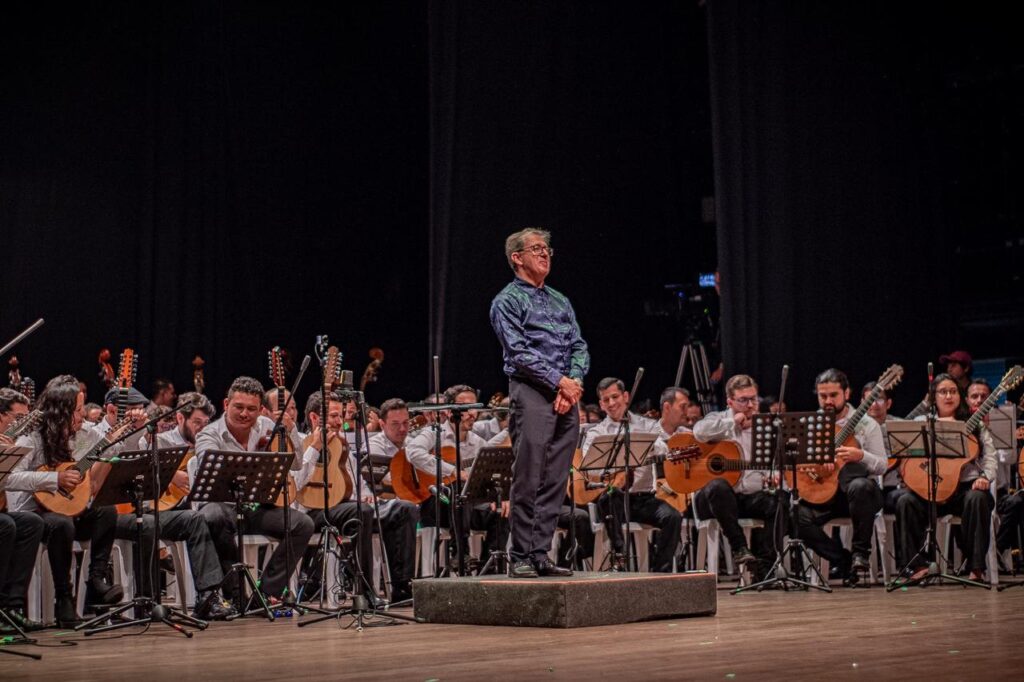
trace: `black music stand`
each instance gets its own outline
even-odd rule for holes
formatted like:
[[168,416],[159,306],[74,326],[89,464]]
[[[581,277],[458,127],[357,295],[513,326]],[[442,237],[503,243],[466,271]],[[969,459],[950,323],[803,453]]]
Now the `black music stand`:
[[389,474],[391,458],[385,455],[374,455],[372,453],[366,456],[368,460],[372,479],[372,484],[375,495],[380,497],[383,500],[388,500],[394,498],[395,494],[391,485],[384,483],[384,479]]
[[[170,481],[185,457],[188,447],[182,446],[157,450],[159,472],[155,475],[150,450],[126,451],[105,461],[111,465],[109,472],[92,502],[94,508],[129,503],[133,505],[135,518],[134,557],[134,569],[138,584],[137,594],[132,600],[75,627],[87,636],[94,634],[152,622],[161,622],[189,638],[193,635],[183,625],[205,629],[208,623],[194,618],[183,612],[160,605],[158,592],[152,596],[144,594],[145,575],[143,550],[144,506],[147,500],[157,500],[166,488],[156,481]],[[135,609],[135,619],[95,627],[100,624],[131,609]],[[150,576],[150,591],[157,592],[159,584]],[[154,543],[159,543],[159,537],[154,537]]]
[[644,465],[648,453],[658,439],[654,433],[632,433],[629,424],[629,413],[627,409],[626,418],[622,423],[619,434],[598,436],[593,440],[578,469],[582,472],[597,470],[607,472],[623,470],[626,475],[626,481],[623,487],[625,561],[626,571],[638,571],[636,560],[636,552],[630,527],[630,492],[633,470]]
[[[511,486],[515,456],[511,447],[487,447],[481,449],[476,457],[468,479],[461,494],[462,501],[470,503],[493,502],[498,515],[496,539],[508,536],[502,532],[505,523],[501,504],[506,499]],[[509,557],[505,546],[490,549],[490,554],[477,575],[485,575],[493,565],[497,574],[506,573]]]
[[[927,469],[928,487],[927,501],[928,509],[928,525],[923,545],[900,569],[886,588],[888,592],[904,587],[930,584],[947,580],[968,586],[990,589],[989,585],[958,576],[940,572],[938,559],[942,556],[942,550],[938,547],[936,536],[938,512],[937,491],[939,459],[963,458],[967,456],[967,434],[962,421],[939,421],[933,414],[924,421],[896,421],[887,423],[887,437],[893,457],[899,461],[910,460],[910,465],[914,465],[914,460],[920,460],[919,465]],[[917,578],[912,578],[914,564],[920,558],[927,559],[927,573]]]
[[[789,504],[789,538],[785,546],[776,545],[776,557],[765,579],[733,590],[732,595],[755,589],[759,591],[778,585],[787,591],[791,586],[805,589],[812,588],[827,592],[833,592],[827,580],[818,569],[799,536],[796,508],[800,501],[797,474],[799,466],[834,464],[835,450],[835,415],[832,409],[817,412],[794,412],[779,414],[755,414],[752,437],[753,462],[762,464],[765,469],[779,471],[782,479],[776,489],[778,509],[784,509],[786,495],[782,484],[788,469],[791,477],[791,492]],[[797,578],[792,568],[794,562],[810,568],[818,578],[818,585],[809,581],[805,572]],[[790,556],[790,569],[786,568],[784,558]]]
[[[225,581],[233,574],[237,574],[236,616],[230,620],[261,612],[271,622],[275,617],[251,572],[251,567],[243,562],[243,505],[274,505],[287,479],[294,457],[294,453],[209,450],[205,452],[195,474],[195,480],[190,493],[192,503],[231,502],[235,503],[236,525],[236,550],[238,558],[225,577]],[[251,610],[247,608],[254,596],[259,605]],[[252,592],[247,600],[245,594],[246,584]],[[286,532],[283,542],[290,542]]]
[[[36,644],[37,640],[29,637],[19,626],[15,620],[4,609],[0,607],[0,622],[5,623],[15,631],[16,635],[0,638],[0,652],[30,658],[36,660],[41,660],[42,656],[38,654],[9,650],[5,649],[7,645],[16,644]],[[28,448],[5,445],[0,445],[0,484],[22,457],[32,451]]]

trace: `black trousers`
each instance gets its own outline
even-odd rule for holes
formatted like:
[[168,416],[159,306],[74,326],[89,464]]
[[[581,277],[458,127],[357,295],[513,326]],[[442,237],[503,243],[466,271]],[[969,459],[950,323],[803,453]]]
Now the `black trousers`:
[[[575,562],[570,561],[570,555],[574,549],[571,545],[569,534],[564,538],[560,547],[557,562],[559,566],[576,568],[582,566],[582,560],[593,557],[595,540],[588,511],[578,507],[573,508],[568,504],[563,504],[560,509],[557,521],[557,527],[564,530],[569,530],[571,525],[575,527],[576,550],[574,554]],[[576,566],[571,566],[573,562]]]
[[[883,490],[883,513],[895,515],[897,513],[898,501],[904,495],[909,493],[908,489],[904,487],[885,487]],[[895,561],[897,568],[902,568],[908,558],[902,554],[902,543],[899,542],[899,537],[900,529],[898,516],[894,522],[894,538],[891,539],[894,549],[895,557]]]
[[1018,491],[1013,494],[1001,493],[996,506],[1000,521],[997,532],[997,546],[1000,551],[1015,548],[1020,548],[1024,537],[1024,491]]
[[[963,540],[962,547],[970,571],[983,571],[986,567],[986,557],[990,540],[990,523],[994,502],[989,491],[974,490],[971,482],[959,483],[956,491],[950,499],[937,506],[937,518],[950,514],[960,516]],[[927,557],[915,556],[923,544],[928,524],[928,502],[911,491],[898,499],[897,508],[897,521],[900,527],[899,540],[903,557],[915,557],[911,567],[916,569],[927,565]]]
[[[674,556],[680,540],[682,517],[672,506],[656,498],[653,493],[630,493],[630,521],[654,526],[658,529],[654,537],[656,548],[650,562],[652,572],[672,572]],[[617,489],[604,494],[597,500],[598,507],[606,521],[605,525],[614,551],[623,552],[625,547],[622,529],[625,519],[624,494]],[[613,520],[608,523],[609,516]]]
[[[765,524],[764,529],[753,529],[751,535],[752,550],[766,570],[775,560],[775,547],[772,539],[775,535],[778,506],[778,498],[773,494],[761,491],[750,494],[737,493],[725,479],[716,479],[704,486],[694,498],[694,502],[698,516],[703,519],[714,518],[719,524],[733,551],[747,546],[745,535],[738,522],[738,518],[750,518],[763,520]],[[782,528],[786,528],[787,511],[784,506]],[[788,502],[788,492],[785,498]]]
[[[164,511],[160,515],[160,540],[186,542],[195,589],[199,593],[219,587],[225,576],[204,515],[190,509]],[[151,512],[142,515],[143,523],[143,536],[142,555],[144,575],[139,579],[143,594],[152,595],[150,588],[152,572],[148,567],[153,554],[155,531],[155,521]],[[136,541],[136,518],[134,514],[119,514],[116,523],[116,539]]]
[[510,414],[509,430],[515,458],[510,496],[512,505],[509,521],[512,541],[510,554],[512,561],[529,560],[539,563],[544,561],[550,548],[565,491],[572,459],[579,434],[578,411],[572,408],[562,416],[553,410],[556,391],[513,378],[509,380]]
[[[280,596],[287,585],[288,578],[304,554],[310,538],[314,532],[314,522],[305,514],[293,509],[289,511],[290,528],[286,534],[283,508],[261,504],[257,509],[243,508],[243,532],[266,535],[280,541],[272,554],[260,579],[261,590],[268,596]],[[239,560],[235,541],[236,521],[234,505],[229,503],[211,502],[203,505],[199,511],[206,523],[221,561],[229,566]],[[290,563],[285,562],[290,545]],[[288,546],[283,538],[288,535]]]
[[853,529],[852,552],[869,557],[871,552],[873,527],[876,514],[882,509],[883,503],[881,490],[873,478],[862,477],[851,479],[844,490],[840,489],[829,503],[815,506],[802,501],[797,507],[798,534],[809,548],[835,565],[843,562],[848,556],[841,544],[825,533],[822,527],[831,519],[847,517],[851,519]]
[[41,517],[31,512],[0,512],[0,608],[24,608],[26,591],[35,564],[38,547],[45,530],[45,525]]
[[105,579],[115,537],[117,512],[113,506],[86,509],[83,514],[73,518],[59,513],[45,511],[40,514],[46,527],[45,540],[53,577],[55,596],[59,598],[70,597],[73,593],[70,573],[73,541],[89,540],[91,547],[91,564],[81,570],[88,570],[87,577]]

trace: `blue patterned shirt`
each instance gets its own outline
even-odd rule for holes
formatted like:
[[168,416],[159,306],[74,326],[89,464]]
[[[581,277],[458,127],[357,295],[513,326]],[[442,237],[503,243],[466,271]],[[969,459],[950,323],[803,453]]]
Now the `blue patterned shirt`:
[[508,376],[526,380],[555,390],[561,377],[565,376],[582,381],[589,369],[590,359],[587,345],[583,338],[572,307],[567,297],[549,286],[535,287],[518,276],[496,296],[491,305],[490,320],[502,346],[504,359],[504,371]]

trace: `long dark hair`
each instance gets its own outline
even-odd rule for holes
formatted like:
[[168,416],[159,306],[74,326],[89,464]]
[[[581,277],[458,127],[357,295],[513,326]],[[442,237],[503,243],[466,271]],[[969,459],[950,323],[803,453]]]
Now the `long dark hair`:
[[76,377],[69,375],[60,375],[50,380],[35,407],[43,413],[38,427],[47,464],[51,466],[73,460],[69,441],[73,435],[72,428],[80,386]]
[[939,385],[944,381],[949,381],[953,383],[957,389],[960,397],[960,403],[953,417],[960,421],[966,421],[970,416],[970,409],[967,403],[964,391],[953,377],[947,373],[942,373],[935,376],[929,387],[929,398],[932,405],[937,405],[936,397],[936,392]]

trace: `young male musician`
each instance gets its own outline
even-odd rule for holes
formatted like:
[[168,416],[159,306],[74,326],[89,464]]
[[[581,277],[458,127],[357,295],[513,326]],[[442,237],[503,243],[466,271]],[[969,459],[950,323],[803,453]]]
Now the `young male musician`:
[[[735,485],[731,487],[725,479],[715,479],[704,486],[694,497],[695,511],[700,518],[717,520],[731,547],[734,566],[757,563],[754,571],[755,579],[760,579],[774,560],[775,552],[771,540],[774,536],[778,503],[776,495],[765,490],[769,483],[778,483],[777,473],[774,481],[769,480],[769,471],[760,469],[744,470]],[[758,408],[758,387],[754,379],[747,375],[739,374],[731,377],[725,384],[727,410],[709,413],[693,426],[694,436],[702,442],[734,441],[740,446],[743,462],[752,462],[752,435],[753,417]],[[756,555],[748,547],[745,536],[738,522],[740,517],[762,519],[765,524],[764,532],[753,531],[751,539]]]
[[[205,455],[211,451],[262,452],[269,444],[275,421],[260,414],[264,392],[259,380],[241,375],[233,381],[224,400],[224,413],[196,435],[195,449],[197,462],[201,468]],[[313,521],[305,514],[289,513],[290,528],[285,528],[283,507],[262,504],[255,508],[245,505],[242,511],[247,532],[267,535],[281,541],[272,554],[261,578],[260,589],[274,602],[284,593],[289,577],[303,554],[314,529]],[[234,503],[211,502],[203,505],[199,510],[207,520],[208,527],[223,529],[214,539],[223,560],[238,561],[237,554],[233,538],[236,531]],[[290,551],[286,550],[286,542],[290,542]],[[286,563],[286,557],[290,557],[291,563]]]
[[[654,463],[633,468],[633,480],[630,489],[630,521],[652,525],[658,529],[655,539],[657,548],[651,559],[651,571],[656,572],[671,572],[674,555],[680,539],[681,515],[671,506],[655,497],[654,492],[656,480]],[[584,459],[598,436],[619,434],[621,423],[628,419],[631,433],[660,433],[658,422],[627,412],[630,396],[622,381],[612,376],[598,382],[597,391],[601,407],[606,413],[606,419],[587,430],[582,449]],[[625,518],[624,496],[617,490],[609,490],[598,499],[598,505],[605,517],[611,516],[615,521],[606,526],[615,553],[622,553],[625,545],[622,529]],[[660,438],[653,443],[649,454],[665,454],[669,450]]]
[[[226,620],[237,612],[221,597],[220,588],[224,575],[213,537],[231,536],[231,530],[223,527],[208,528],[206,516],[188,507],[184,497],[177,507],[160,513],[160,540],[184,541],[187,547],[190,566],[197,595],[194,616],[204,620]],[[216,410],[206,397],[199,393],[187,392],[178,397],[178,404],[183,408],[174,415],[175,428],[157,433],[157,448],[187,447],[194,452],[196,434],[208,425]],[[136,540],[136,516],[132,513],[117,515],[116,539]],[[151,511],[143,516],[143,557],[152,557],[155,530],[155,523]],[[184,469],[176,472],[170,482],[185,491],[189,490],[190,475]],[[127,404],[146,405],[145,397],[132,388],[128,393]],[[135,578],[143,585],[143,591],[148,593],[151,576],[148,571],[143,576]],[[106,396],[108,407],[116,397],[117,389],[111,389]],[[220,515],[210,517],[212,523],[222,523],[224,519]],[[144,438],[139,447],[148,448],[148,441]]]
[[[889,413],[893,402],[890,396],[885,390],[881,390],[878,396],[868,409],[867,415],[879,425],[887,459],[891,454],[890,445],[887,435],[887,424],[893,421],[903,421]],[[884,514],[895,514],[899,497],[908,492],[900,477],[898,465],[888,469],[882,479],[883,510]],[[899,543],[894,543],[896,566],[903,566],[905,562]],[[874,380],[864,385],[861,397],[863,401],[876,386]],[[898,538],[899,530],[894,524],[894,533]]]
[[[25,595],[35,562],[38,546],[45,529],[43,521],[39,516],[31,512],[2,511],[4,500],[0,499],[0,609],[4,609],[23,631],[38,630],[42,624],[29,620],[25,612]],[[2,388],[0,392],[0,444],[10,445],[14,442],[1,435],[14,421],[28,412],[29,402],[26,396],[10,388]],[[5,481],[0,481],[0,498],[4,496]],[[7,623],[0,623],[2,628]]]
[[[36,430],[18,439],[17,445],[30,448],[31,452],[22,458],[7,477],[8,508],[17,512],[36,512],[46,525],[48,555],[54,582],[56,619],[61,627],[73,626],[79,621],[73,596],[70,570],[73,540],[89,540],[91,544],[91,560],[88,569],[86,603],[104,605],[117,603],[123,595],[123,587],[109,584],[106,579],[107,567],[115,537],[116,513],[114,507],[90,507],[74,518],[47,510],[38,504],[32,494],[39,491],[71,490],[82,481],[82,476],[75,467],[61,471],[36,471],[43,466],[54,467],[63,463],[80,459],[104,436],[98,430],[82,431],[84,395],[75,376],[62,375],[50,380],[36,404],[43,415]],[[110,464],[96,463],[89,469],[94,493]]]
[[[839,488],[832,500],[823,504],[811,504],[803,500],[797,508],[797,518],[800,536],[809,547],[836,567],[836,573],[845,579],[853,571],[860,572],[869,570],[874,520],[883,503],[881,490],[876,479],[885,473],[887,466],[886,452],[881,430],[874,419],[862,418],[853,430],[857,446],[842,445],[835,450],[836,464],[827,466],[842,466],[838,473]],[[817,399],[820,409],[832,408],[835,412],[837,430],[843,427],[854,410],[848,403],[850,393],[848,377],[842,371],[832,368],[820,373],[815,381]],[[825,534],[823,527],[828,521],[840,517],[850,517],[853,529],[852,554],[837,541]]]

